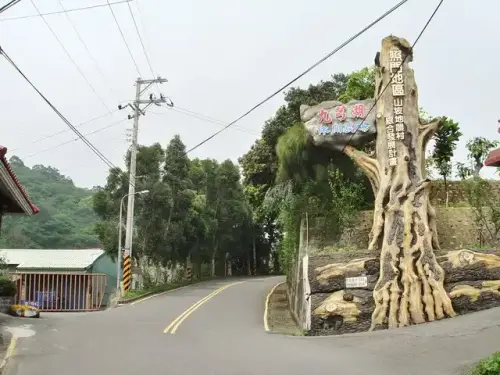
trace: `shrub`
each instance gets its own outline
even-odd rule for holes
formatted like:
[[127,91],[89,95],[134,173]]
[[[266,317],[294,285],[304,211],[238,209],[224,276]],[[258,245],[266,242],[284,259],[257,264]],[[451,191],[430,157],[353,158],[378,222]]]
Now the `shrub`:
[[475,369],[469,375],[500,375],[500,352],[498,352],[493,354],[489,357],[479,362]]
[[17,287],[15,282],[7,278],[0,278],[0,297],[13,297],[16,295],[17,291]]

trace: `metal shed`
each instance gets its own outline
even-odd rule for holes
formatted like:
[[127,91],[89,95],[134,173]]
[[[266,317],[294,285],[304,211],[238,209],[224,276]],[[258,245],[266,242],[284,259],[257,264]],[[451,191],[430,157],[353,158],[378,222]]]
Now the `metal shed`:
[[110,295],[114,290],[112,280],[116,279],[116,264],[102,249],[1,249],[0,255],[5,261],[11,279],[17,281],[18,291],[16,298],[16,303],[35,306],[44,311],[96,311],[107,305]]

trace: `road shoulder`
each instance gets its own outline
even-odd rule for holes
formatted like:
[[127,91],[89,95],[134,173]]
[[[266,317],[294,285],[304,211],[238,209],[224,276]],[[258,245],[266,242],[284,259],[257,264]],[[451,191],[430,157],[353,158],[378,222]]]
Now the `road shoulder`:
[[286,281],[275,285],[268,295],[266,301],[264,321],[265,330],[269,333],[273,333],[285,335],[300,336],[304,335],[295,322],[290,312],[288,304],[287,287]]
[[17,341],[16,337],[8,330],[3,325],[0,335],[0,374],[2,374],[10,357],[13,355],[16,347]]

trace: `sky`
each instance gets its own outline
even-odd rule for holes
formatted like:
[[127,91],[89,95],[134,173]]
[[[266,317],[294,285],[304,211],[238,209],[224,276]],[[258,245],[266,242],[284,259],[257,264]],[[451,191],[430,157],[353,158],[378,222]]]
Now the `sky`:
[[[10,57],[71,123],[75,125],[113,164],[123,167],[132,121],[127,119],[128,110],[117,111],[117,106],[133,100],[135,95],[134,83],[140,73],[145,80],[152,76],[129,10],[130,5],[146,48],[154,74],[169,79],[159,89],[175,103],[174,109],[153,106],[140,120],[139,143],[146,145],[158,142],[164,146],[178,133],[189,149],[246,111],[300,73],[397,3],[396,0],[358,0],[342,1],[320,0],[254,0],[250,1],[218,0],[137,0],[112,6],[139,71],[135,67],[108,6],[44,16],[56,36],[40,16],[8,20],[8,18],[38,15],[32,1],[42,13],[106,4],[106,0],[24,0],[0,15],[0,45]],[[466,161],[465,142],[475,135],[499,140],[497,121],[500,117],[498,79],[500,34],[498,27],[499,1],[483,0],[475,7],[465,0],[446,0],[415,48],[413,66],[419,88],[420,106],[433,116],[445,115],[459,122],[463,136],[454,155],[457,161]],[[40,164],[53,166],[72,179],[77,186],[88,187],[105,184],[108,167],[79,140],[72,141],[76,136],[8,63],[0,57],[0,90],[2,117],[0,128],[0,143],[9,149],[8,156],[18,155],[28,166]],[[294,86],[307,87],[340,72],[348,73],[372,64],[384,37],[393,34],[413,42],[437,4],[438,0],[410,0],[398,10],[302,78]],[[191,153],[191,157],[238,160],[257,139],[264,124],[284,102],[283,95],[278,95],[238,123]],[[483,168],[483,177],[495,177],[493,168]],[[186,115],[185,109],[199,115]],[[149,92],[159,94],[154,86]]]

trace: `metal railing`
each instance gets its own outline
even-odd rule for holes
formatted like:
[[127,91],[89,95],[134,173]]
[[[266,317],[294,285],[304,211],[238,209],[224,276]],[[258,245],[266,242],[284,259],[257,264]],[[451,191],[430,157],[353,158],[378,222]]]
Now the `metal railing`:
[[16,303],[34,306],[43,311],[96,311],[100,309],[103,301],[107,283],[107,276],[104,274],[85,274],[63,273],[39,273],[18,272],[10,274],[10,278],[17,283],[17,290]]

